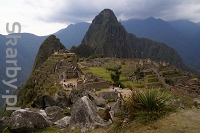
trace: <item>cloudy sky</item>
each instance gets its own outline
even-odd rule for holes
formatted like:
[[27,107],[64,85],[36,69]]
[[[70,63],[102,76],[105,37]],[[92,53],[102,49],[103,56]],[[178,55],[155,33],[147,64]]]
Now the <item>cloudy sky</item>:
[[119,20],[125,20],[129,19],[134,18],[144,19],[152,16],[156,18],[160,18],[164,20],[169,21],[181,19],[187,19],[194,22],[200,22],[200,0],[0,0],[0,34],[6,34],[6,23],[20,22],[22,32],[26,32],[31,33],[38,35],[48,35],[68,26],[68,25],[72,23],[83,22],[91,22],[94,17],[102,10],[106,8],[112,9]]

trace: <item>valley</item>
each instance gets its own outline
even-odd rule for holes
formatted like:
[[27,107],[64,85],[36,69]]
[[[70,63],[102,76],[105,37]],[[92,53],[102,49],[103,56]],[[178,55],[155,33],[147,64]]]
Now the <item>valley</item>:
[[[40,40],[34,41],[35,36],[29,35],[32,46],[28,51],[19,50],[19,66],[23,64],[22,57],[24,52],[28,52],[32,60],[36,50],[35,43],[39,49],[35,57],[34,63],[29,64],[30,60],[26,59],[26,65],[22,66],[22,70],[32,66],[32,72],[28,69],[19,74],[20,80],[24,80],[26,76],[30,75],[26,82],[19,87],[18,91],[11,92],[17,95],[17,106],[23,108],[15,111],[7,110],[5,104],[0,121],[0,132],[12,132],[16,133],[27,132],[111,132],[195,132],[200,130],[198,126],[199,120],[198,116],[200,105],[200,80],[195,69],[185,64],[186,58],[190,59],[189,55],[186,55],[187,49],[191,52],[185,42],[188,41],[180,41],[182,50],[174,50],[180,46],[179,44],[173,45],[178,41],[172,40],[171,47],[167,44],[148,39],[143,36],[139,38],[134,34],[127,32],[126,28],[117,19],[113,11],[109,9],[103,9],[93,20],[89,26],[85,23],[71,25],[67,28],[71,28],[73,32],[68,32],[64,29],[56,33],[47,37],[40,37]],[[147,21],[159,22],[171,28],[169,24],[167,24],[161,20],[156,20],[150,17]],[[62,34],[71,34],[68,36],[76,41],[71,42]],[[68,44],[73,45],[70,50],[63,41],[69,41]],[[77,32],[76,27],[77,25],[79,30],[83,24],[82,30],[88,30],[86,31]],[[169,34],[173,31],[178,34],[174,29],[165,33]],[[8,101],[13,102],[12,97]],[[147,23],[140,23],[144,26]],[[78,38],[73,39],[73,35]],[[177,23],[171,23],[172,26]],[[82,41],[79,40],[82,36]],[[42,44],[39,47],[38,43]],[[79,41],[81,43],[76,45]],[[178,28],[179,32],[182,31]],[[189,37],[191,39],[193,35]]]
[[[147,59],[129,59],[105,57],[97,58],[84,58],[78,59],[74,53],[66,53],[66,50],[55,51],[51,56],[34,71],[26,84],[26,88],[23,89],[18,93],[19,99],[18,105],[20,105],[24,108],[31,108],[31,110],[38,110],[42,106],[54,107],[57,105],[62,108],[65,113],[60,118],[70,117],[70,113],[66,115],[67,110],[72,107],[78,97],[84,95],[88,95],[95,104],[100,107],[105,106],[102,101],[101,96],[106,100],[106,104],[112,107],[117,103],[117,99],[125,99],[130,96],[135,91],[141,91],[152,90],[163,91],[171,95],[170,101],[170,106],[175,106],[175,111],[169,112],[164,117],[150,123],[142,124],[140,120],[136,119],[126,124],[121,121],[123,118],[117,115],[115,115],[113,124],[106,129],[99,128],[89,131],[90,132],[132,132],[160,132],[165,130],[167,132],[177,131],[192,132],[198,131],[198,118],[194,116],[199,112],[198,105],[195,106],[193,100],[199,103],[199,96],[200,79],[194,75],[176,68],[176,67],[164,62],[158,62]],[[121,66],[121,75],[119,80],[124,86],[112,86],[113,82],[110,76],[111,73],[105,68],[113,67]],[[36,131],[39,132],[57,132],[61,133],[66,131],[71,132],[80,132],[79,128],[74,131],[70,131],[69,127],[65,127],[63,131],[55,126]],[[177,86],[185,86],[187,89],[187,82],[196,82],[196,91],[194,92],[183,90],[184,92],[179,91]],[[48,101],[45,102],[46,105],[37,102],[39,97],[49,95]],[[53,105],[47,105],[50,97],[57,100],[58,104],[48,103]],[[104,119],[103,108],[98,108],[101,119]],[[188,117],[190,123],[185,129],[184,126],[185,122]],[[117,128],[117,123],[122,122],[123,126],[121,128]],[[174,103],[171,101],[180,99],[180,103]],[[5,112],[5,116],[12,112]],[[105,96],[111,94],[114,96]],[[34,102],[36,106],[32,106]],[[97,97],[100,97],[99,102]],[[113,95],[116,93],[117,97]],[[167,129],[164,128],[168,125]],[[109,99],[113,97],[115,99]],[[3,131],[7,132],[8,130]]]

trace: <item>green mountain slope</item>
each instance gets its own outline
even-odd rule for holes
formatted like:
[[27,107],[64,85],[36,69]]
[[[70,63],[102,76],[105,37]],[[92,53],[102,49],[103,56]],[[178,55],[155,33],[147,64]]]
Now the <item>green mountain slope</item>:
[[38,52],[35,60],[34,63],[32,71],[33,71],[39,67],[42,63],[44,63],[49,56],[54,53],[54,50],[66,49],[65,47],[55,35],[52,35],[48,37],[41,45]]
[[27,104],[30,104],[35,97],[40,94],[40,95],[45,93],[48,91],[45,89],[48,89],[54,86],[54,83],[58,80],[56,80],[58,75],[55,76],[54,69],[55,69],[55,65],[62,59],[65,58],[61,55],[57,54],[54,55],[54,50],[58,51],[56,50],[66,49],[55,35],[50,35],[41,45],[38,52],[34,62],[34,66],[33,67],[32,72],[28,79],[23,85],[20,89],[18,93],[17,92],[18,97],[18,101],[17,105],[23,108],[27,106]]
[[129,34],[120,22],[118,22],[116,17],[112,10],[108,9],[104,9],[106,10],[101,11],[95,18],[90,26],[83,39],[82,44],[86,44],[90,46],[96,54],[103,54],[106,56],[115,56],[125,58],[133,58],[131,57],[140,58],[149,58],[153,60],[160,61],[164,61],[176,66],[177,67],[182,69],[186,69],[187,68],[185,64],[183,62],[181,58],[174,49],[162,43],[143,38],[138,38],[134,35],[133,34]]
[[90,46],[94,51],[94,53],[103,54],[106,56],[117,56],[125,58],[130,57],[134,57],[134,53],[129,42],[128,35],[128,34],[123,26],[118,22],[116,17],[113,12],[109,9],[105,9],[96,16],[85,35],[82,41],[82,44],[86,44]]

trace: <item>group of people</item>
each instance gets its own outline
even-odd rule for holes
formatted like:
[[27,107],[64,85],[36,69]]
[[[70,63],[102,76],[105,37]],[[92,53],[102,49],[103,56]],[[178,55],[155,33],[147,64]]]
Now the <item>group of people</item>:
[[71,88],[76,86],[71,83],[66,84],[68,85],[64,84],[64,87]]

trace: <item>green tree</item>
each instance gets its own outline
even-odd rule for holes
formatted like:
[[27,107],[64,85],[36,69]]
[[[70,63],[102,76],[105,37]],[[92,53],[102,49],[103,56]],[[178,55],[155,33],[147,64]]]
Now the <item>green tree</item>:
[[121,73],[120,69],[121,71],[121,66],[117,66],[119,67],[107,68],[105,69],[112,72],[110,75],[113,82],[116,83],[118,81],[119,81]]

